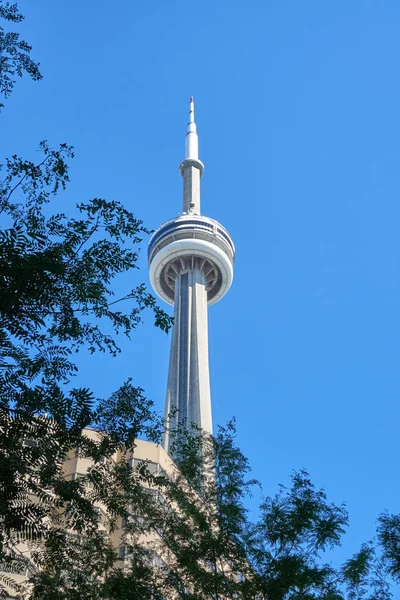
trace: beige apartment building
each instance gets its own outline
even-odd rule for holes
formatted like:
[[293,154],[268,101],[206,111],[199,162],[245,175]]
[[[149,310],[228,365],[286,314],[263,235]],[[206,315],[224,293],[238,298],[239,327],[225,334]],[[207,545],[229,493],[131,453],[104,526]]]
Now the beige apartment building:
[[[150,473],[155,474],[165,473],[171,475],[177,470],[176,466],[161,446],[144,440],[136,440],[133,453],[125,454],[124,459],[129,462],[134,469],[140,464],[146,463],[146,467]],[[31,559],[31,553],[35,545],[22,542],[13,548],[25,564],[23,568],[13,569],[0,563],[0,572],[1,582],[5,587],[9,600],[16,598],[14,584],[20,585],[26,582],[30,574],[34,572],[36,568]],[[98,526],[109,538],[112,545],[116,550],[118,557],[118,566],[123,566],[125,559],[125,537],[124,524],[120,518],[116,529],[110,532],[109,519],[106,508],[100,503],[95,504],[98,514]],[[69,481],[85,476],[92,465],[93,461],[81,455],[80,448],[71,451],[63,464],[64,478]],[[86,429],[82,434],[100,443],[101,434],[93,429]],[[149,544],[154,545],[155,537],[146,535],[139,541],[144,547]],[[114,461],[117,465],[122,456],[116,453],[108,459]]]

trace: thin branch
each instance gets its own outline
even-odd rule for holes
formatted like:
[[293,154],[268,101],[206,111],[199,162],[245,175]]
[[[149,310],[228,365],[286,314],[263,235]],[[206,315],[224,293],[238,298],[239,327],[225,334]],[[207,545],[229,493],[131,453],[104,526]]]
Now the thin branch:
[[88,235],[82,242],[71,257],[67,262],[68,265],[78,254],[82,248],[97,230],[98,228],[100,218],[100,214],[98,214],[96,220],[95,224],[93,226]]
[[[28,175],[28,173],[25,173],[25,174],[10,191],[6,199],[7,204],[9,201],[11,196],[17,188],[21,185],[24,180]],[[44,160],[33,168],[37,169],[42,166],[50,159],[51,155],[49,155],[51,154],[47,155]]]
[[[111,302],[106,304],[105,307],[107,308],[115,304],[123,301],[129,299],[134,299],[134,295],[128,294],[127,295]],[[97,309],[94,307],[88,307],[84,309],[78,308],[74,308],[72,309],[74,313],[87,312],[92,312]],[[55,315],[59,315],[62,314],[61,311],[52,311],[47,314]]]

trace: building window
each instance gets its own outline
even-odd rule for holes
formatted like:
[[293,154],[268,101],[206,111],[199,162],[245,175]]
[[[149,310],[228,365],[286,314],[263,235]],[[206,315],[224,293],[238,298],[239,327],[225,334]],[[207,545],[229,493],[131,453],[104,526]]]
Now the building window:
[[23,443],[24,446],[27,447],[38,447],[39,444],[38,443],[36,440],[29,439],[25,439]]
[[159,568],[166,567],[166,565],[162,558],[156,553],[154,553],[153,558],[153,566]]
[[118,556],[120,560],[124,560],[126,553],[126,548],[125,546],[121,546],[119,549],[119,551]]
[[121,528],[124,529],[128,526],[129,520],[130,519],[126,516],[124,516],[122,517]]
[[131,465],[134,470],[143,470],[144,472],[148,472],[153,475],[158,475],[160,472],[160,468],[159,464],[151,461],[143,460],[134,458],[131,462]]

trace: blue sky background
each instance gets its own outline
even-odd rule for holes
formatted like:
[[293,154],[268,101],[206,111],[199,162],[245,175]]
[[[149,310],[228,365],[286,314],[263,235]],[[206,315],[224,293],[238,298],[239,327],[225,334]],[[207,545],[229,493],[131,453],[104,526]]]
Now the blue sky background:
[[[181,210],[181,180],[177,168],[183,157],[189,95],[195,96],[201,158],[207,167],[202,181],[202,211],[227,226],[238,248],[234,283],[228,295],[210,310],[210,350],[214,423],[223,423],[236,414],[240,442],[267,494],[273,494],[294,469],[307,468],[316,485],[325,487],[330,500],[347,502],[352,524],[341,554],[345,557],[374,534],[376,516],[383,508],[400,512],[399,456],[400,388],[399,253],[400,131],[399,110],[400,3],[395,0],[274,0],[264,1],[142,2],[91,0],[66,2],[19,0],[26,19],[20,30],[34,48],[33,57],[41,61],[43,82],[20,81],[1,116],[0,157],[16,152],[33,158],[39,140],[72,143],[76,150],[68,192],[58,197],[53,209],[69,211],[76,202],[97,196],[121,200],[152,229]],[[131,341],[123,341],[123,354],[117,358],[81,356],[79,384],[90,386],[99,395],[111,394],[129,375],[153,399],[158,410],[163,410],[170,339],[152,326],[150,316]],[[132,285],[148,280],[145,247],[140,260],[142,271],[118,283],[122,294]]]

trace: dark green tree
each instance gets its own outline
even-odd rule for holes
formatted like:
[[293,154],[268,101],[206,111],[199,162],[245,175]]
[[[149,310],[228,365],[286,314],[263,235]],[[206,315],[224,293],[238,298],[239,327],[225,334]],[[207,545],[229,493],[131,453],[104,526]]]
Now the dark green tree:
[[[39,67],[41,66],[31,58],[30,53],[32,48],[27,42],[21,39],[19,33],[15,31],[9,31],[0,26],[0,98],[5,99],[9,97],[16,83],[16,77],[22,77],[24,73],[28,74],[33,80],[40,80],[42,77]],[[24,18],[18,9],[17,3],[6,2],[3,0],[0,3],[0,17],[14,26],[21,22]],[[0,107],[5,106],[1,102]]]
[[387,570],[397,584],[400,584],[400,514],[391,514],[386,511],[379,516],[378,521],[378,538],[380,546],[382,550],[382,560],[386,570]]
[[[250,465],[236,444],[234,422],[222,427],[214,438],[197,433],[179,432],[176,437],[175,450],[179,467],[171,472],[154,474],[143,463],[134,471],[126,463],[114,468],[119,470],[118,485],[110,496],[114,499],[120,494],[120,508],[125,507],[124,545],[126,549],[126,562],[123,570],[111,561],[97,580],[93,577],[84,585],[89,588],[88,597],[113,599],[161,598],[176,598],[186,600],[388,600],[391,596],[387,573],[380,556],[372,543],[364,544],[358,553],[342,565],[332,566],[333,550],[339,546],[348,524],[348,516],[345,507],[329,503],[324,490],[315,490],[306,471],[294,473],[289,489],[282,486],[277,494],[262,501],[258,520],[252,523],[246,508],[246,497],[260,485],[249,477]],[[74,598],[79,589],[78,580],[83,576],[69,551],[64,562],[53,558],[57,555],[52,547],[46,558],[51,564],[52,577],[39,571],[33,579],[38,585],[36,598]],[[98,548],[96,552],[87,554],[88,561],[103,560]],[[68,582],[74,582],[73,590],[68,589]],[[55,585],[59,595],[51,595]],[[65,542],[57,540],[62,551]]]
[[[0,425],[0,562],[10,571],[28,566],[16,549],[20,540],[29,541],[32,550],[31,575],[39,569],[49,583],[54,573],[54,564],[73,563],[80,545],[80,557],[96,554],[87,587],[78,571],[70,570],[68,581],[60,577],[56,586],[45,586],[56,598],[59,589],[70,597],[83,594],[93,598],[98,592],[91,585],[115,558],[115,554],[98,531],[98,516],[92,504],[101,497],[110,511],[110,524],[123,512],[124,503],[119,492],[120,471],[100,467],[99,458],[112,455],[118,447],[131,447],[135,438],[141,434],[152,439],[158,439],[160,427],[142,390],[128,381],[110,398],[97,398],[86,388],[72,386],[77,370],[73,357],[78,350],[100,351],[116,355],[119,351],[115,336],[119,332],[129,336],[141,320],[142,312],[147,308],[154,312],[156,325],[167,331],[172,321],[156,304],[142,283],[120,298],[114,297],[113,282],[119,274],[136,268],[138,244],[147,231],[137,219],[119,203],[96,198],[64,213],[52,214],[47,204],[69,183],[68,162],[73,156],[72,148],[65,143],[54,149],[41,142],[41,160],[34,162],[15,155],[5,161],[0,188],[0,213],[3,219],[0,234]],[[42,77],[37,63],[30,58],[31,47],[14,32],[0,28],[0,94],[7,99],[18,78],[27,72],[35,81]],[[88,494],[85,482],[63,480],[62,463],[67,453],[78,447],[95,464],[90,475],[93,480],[92,494]],[[16,4],[0,0],[0,18],[16,26],[24,19]],[[87,424],[102,430],[101,442],[96,443],[80,435]],[[43,595],[38,581],[38,598]],[[74,593],[74,584],[81,590]]]
[[[371,600],[386,599],[391,597],[386,575],[377,557],[373,543],[364,544],[359,552],[341,566],[332,567],[332,551],[340,546],[342,538],[348,526],[348,515],[344,505],[338,506],[328,502],[325,491],[315,489],[306,471],[293,473],[291,486],[288,490],[283,485],[277,495],[265,499],[261,505],[261,517],[258,523],[252,527],[250,549],[250,553],[257,575],[257,585],[260,586],[259,597],[263,599],[286,600],[296,600],[304,598],[308,600],[353,600],[362,598]],[[324,560],[324,554],[329,550],[330,561]]]
[[[115,355],[120,351],[113,334],[121,332],[129,336],[141,321],[143,311],[148,308],[154,313],[156,325],[167,331],[172,320],[158,307],[142,283],[119,298],[115,298],[112,283],[119,274],[136,268],[138,243],[148,232],[138,220],[118,202],[96,199],[77,205],[75,217],[67,217],[64,213],[48,215],[47,202],[68,183],[68,160],[73,156],[72,149],[65,144],[54,150],[43,142],[40,146],[43,158],[37,163],[14,156],[3,164],[4,177],[0,185],[0,211],[3,225],[0,231],[0,549],[4,560],[12,560],[12,549],[21,537],[32,540],[48,534],[47,519],[68,508],[68,526],[78,531],[95,528],[96,516],[92,503],[75,482],[66,483],[63,478],[62,461],[70,449],[81,446],[83,452],[95,462],[102,456],[109,456],[121,445],[131,446],[139,434],[155,439],[160,425],[153,419],[151,404],[140,389],[127,382],[109,399],[95,398],[88,388],[73,387],[72,382],[77,370],[73,357],[78,350],[101,351]],[[104,431],[102,443],[97,445],[81,438],[82,429],[90,425]]]

